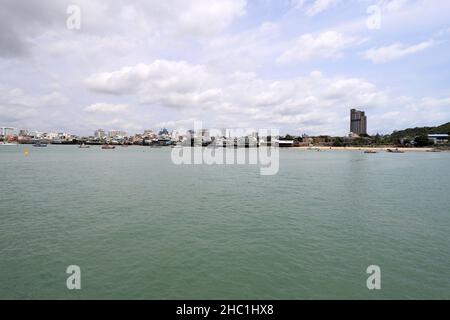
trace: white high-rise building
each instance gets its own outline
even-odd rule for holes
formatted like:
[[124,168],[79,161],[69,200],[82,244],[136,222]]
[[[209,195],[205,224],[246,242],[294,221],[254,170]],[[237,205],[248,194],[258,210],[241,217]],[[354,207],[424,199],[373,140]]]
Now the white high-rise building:
[[14,135],[15,131],[16,131],[15,128],[9,127],[0,127],[0,136],[10,136]]
[[118,130],[113,130],[109,131],[108,135],[110,138],[119,137],[126,137],[127,135],[128,134],[124,131]]
[[94,137],[100,139],[102,139],[106,137],[106,133],[105,130],[101,129],[99,129],[94,132]]
[[230,138],[231,136],[230,130],[228,129],[224,129],[220,130],[222,131],[222,137],[226,138]]

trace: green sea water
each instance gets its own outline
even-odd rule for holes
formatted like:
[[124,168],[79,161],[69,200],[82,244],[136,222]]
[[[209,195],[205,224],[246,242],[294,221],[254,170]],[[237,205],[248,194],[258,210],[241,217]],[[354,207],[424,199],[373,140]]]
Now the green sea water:
[[[136,147],[101,150],[98,146],[80,150],[75,146],[51,146],[44,148],[19,147],[0,147],[0,299],[343,299],[450,299],[450,153],[364,154],[360,152],[322,152],[291,150],[280,150],[280,170],[276,176],[261,176],[258,166],[175,166],[170,159],[171,149],[155,149]],[[382,290],[368,291],[366,268],[371,265],[380,265]],[[70,264],[81,267],[81,290],[68,290],[66,269]],[[22,151],[29,149],[27,157]]]

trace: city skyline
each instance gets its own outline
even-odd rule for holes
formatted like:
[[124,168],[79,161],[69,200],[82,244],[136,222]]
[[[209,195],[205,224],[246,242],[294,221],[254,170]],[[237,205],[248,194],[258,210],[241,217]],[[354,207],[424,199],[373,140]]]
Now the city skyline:
[[[187,2],[172,0],[165,5],[157,1],[131,1],[126,5],[118,1],[46,1],[37,2],[5,1],[0,16],[0,126],[22,129],[75,132],[80,135],[91,135],[94,128],[107,128],[135,133],[151,128],[169,128],[188,127],[195,121],[203,121],[206,127],[223,128],[280,128],[283,133],[345,136],[348,132],[348,109],[360,106],[370,115],[369,134],[388,134],[397,129],[434,125],[448,122],[450,118],[449,68],[450,28],[446,12],[450,11],[450,3],[436,0],[393,0],[329,1],[297,0],[271,1],[219,0],[214,2],[199,0]],[[81,20],[80,29],[68,29],[67,22],[70,16],[69,5],[79,6]]]
[[[116,136],[128,137],[151,133],[166,132],[167,134],[178,133],[184,133],[194,132],[196,127],[200,125],[203,128],[203,123],[198,121],[194,121],[191,126],[180,127],[176,128],[163,128],[165,127],[153,128],[147,127],[139,132],[128,132],[120,129],[104,128],[91,129],[91,132],[87,134],[79,134],[70,130],[52,130],[45,131],[34,128],[31,129],[27,128],[4,127],[0,126],[0,137],[5,136],[16,136],[43,135],[49,134],[52,135],[67,135],[75,137],[89,137],[100,138]],[[290,136],[299,137],[303,136],[328,137],[349,137],[370,136],[372,135],[368,134],[368,117],[364,110],[350,109],[350,116],[348,122],[350,130],[343,135],[335,135],[322,132],[323,133],[312,134],[300,130],[299,132],[291,132],[277,128],[241,128],[237,127],[231,128],[216,128],[208,127],[201,130],[220,132],[228,132],[222,136],[227,136],[234,131],[236,136],[243,132],[248,133],[258,132],[260,130],[266,131],[275,130],[278,132],[277,136]],[[419,126],[414,128],[394,128],[388,133],[382,133],[378,132],[372,136],[386,136],[394,134],[400,130],[408,130],[420,128]],[[447,124],[434,124],[430,127],[443,126]]]
[[[350,127],[349,136],[354,135],[367,135],[367,117],[364,111],[354,109],[350,109]],[[77,134],[65,132],[56,132],[52,130],[49,132],[44,132],[37,130],[19,129],[11,127],[0,127],[0,136],[17,136],[40,135],[50,134],[78,136]],[[238,134],[244,132],[248,133],[253,133],[259,130],[270,130],[272,129],[254,128],[203,128],[199,130],[203,132],[208,132],[211,130],[217,133],[216,136],[228,136],[233,135],[233,131]],[[119,136],[123,137],[140,135],[142,132],[134,132],[130,134],[122,130],[97,128],[90,137],[101,139],[108,137],[114,137]],[[147,129],[143,130],[144,135],[151,133],[151,134],[159,132],[157,135],[179,133],[184,133],[188,134],[195,131],[195,127],[203,124],[200,122],[195,122],[192,127],[173,128],[169,131],[167,128]],[[308,136],[308,133],[302,133],[301,136]],[[318,136],[330,136],[323,133]],[[281,130],[275,129],[279,134],[280,136]],[[290,135],[293,133],[286,133],[286,135]]]

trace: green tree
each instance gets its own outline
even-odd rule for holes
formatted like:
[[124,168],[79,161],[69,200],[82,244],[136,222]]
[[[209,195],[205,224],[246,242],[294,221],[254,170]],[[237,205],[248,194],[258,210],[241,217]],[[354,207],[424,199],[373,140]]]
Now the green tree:
[[414,142],[417,147],[424,147],[428,146],[433,145],[433,144],[432,140],[431,142],[427,135],[420,135],[414,139]]
[[342,147],[344,146],[344,142],[342,138],[341,137],[337,137],[333,144],[334,147]]

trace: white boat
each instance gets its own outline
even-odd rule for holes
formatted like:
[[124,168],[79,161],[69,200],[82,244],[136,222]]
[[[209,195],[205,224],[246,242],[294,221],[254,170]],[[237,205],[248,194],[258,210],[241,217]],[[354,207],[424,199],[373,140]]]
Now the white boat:
[[4,142],[0,142],[0,146],[18,146],[18,144],[14,143]]

